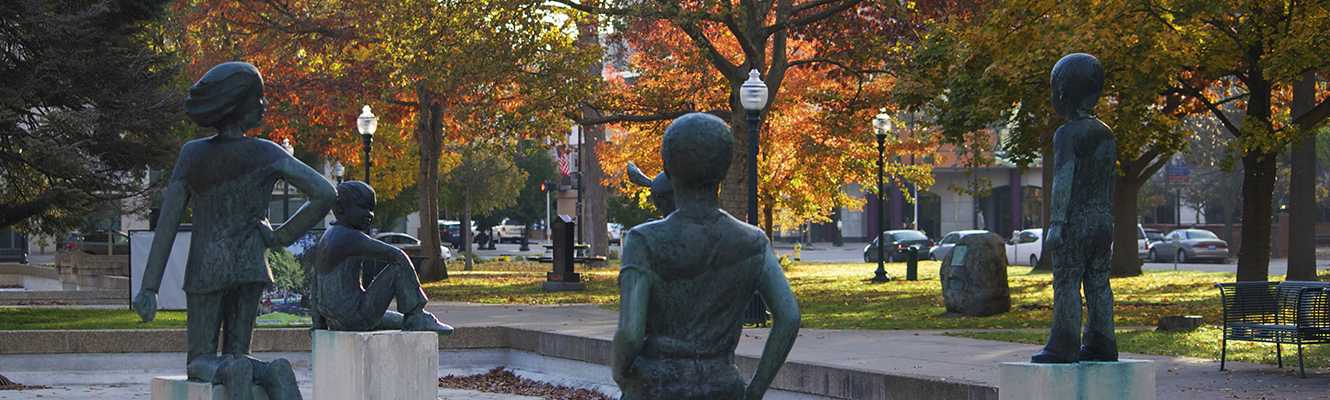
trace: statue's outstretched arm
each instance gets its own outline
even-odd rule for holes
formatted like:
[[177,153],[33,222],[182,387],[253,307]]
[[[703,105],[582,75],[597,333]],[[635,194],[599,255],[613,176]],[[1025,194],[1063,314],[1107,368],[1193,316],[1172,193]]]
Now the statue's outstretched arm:
[[144,322],[153,321],[157,307],[156,298],[181,220],[189,200],[189,192],[183,180],[178,180],[173,178],[167,186],[157,225],[141,281],[140,289],[132,301],[132,306]]
[[785,361],[797,337],[801,319],[796,299],[781,268],[779,260],[769,247],[766,252],[763,278],[758,290],[772,313],[772,326],[760,360],[753,377],[746,390],[745,398],[751,400],[761,399],[769,388],[777,372]]
[[302,205],[290,218],[286,223],[272,232],[272,238],[269,247],[278,247],[287,246],[293,243],[327,215],[336,199],[336,190],[323,176],[297,159],[288,155],[279,165],[285,180],[308,197],[309,201]]

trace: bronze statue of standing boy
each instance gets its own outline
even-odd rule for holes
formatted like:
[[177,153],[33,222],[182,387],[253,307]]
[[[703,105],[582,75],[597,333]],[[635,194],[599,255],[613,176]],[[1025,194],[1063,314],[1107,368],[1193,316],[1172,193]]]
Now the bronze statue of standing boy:
[[[1104,71],[1098,59],[1088,54],[1076,53],[1065,56],[1056,63],[1051,75],[1052,101],[1056,114],[1070,121],[1057,129],[1054,135],[1055,160],[1050,227],[1044,244],[1050,246],[1054,272],[1054,312],[1050,336],[1044,349],[1032,357],[1033,363],[1072,363],[1080,361],[1117,361],[1118,355],[1114,333],[1113,300],[1109,279],[1113,226],[1113,198],[1116,175],[1116,143],[1111,129],[1092,114],[1103,90]],[[1082,314],[1081,289],[1085,293],[1086,325],[1080,338]]]

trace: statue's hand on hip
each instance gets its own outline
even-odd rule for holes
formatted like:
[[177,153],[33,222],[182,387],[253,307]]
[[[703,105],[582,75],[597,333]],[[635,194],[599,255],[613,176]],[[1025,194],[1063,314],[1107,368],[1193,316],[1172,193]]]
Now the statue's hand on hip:
[[132,307],[139,315],[144,323],[154,320],[157,307],[157,293],[146,289],[141,289],[135,296],[132,302]]

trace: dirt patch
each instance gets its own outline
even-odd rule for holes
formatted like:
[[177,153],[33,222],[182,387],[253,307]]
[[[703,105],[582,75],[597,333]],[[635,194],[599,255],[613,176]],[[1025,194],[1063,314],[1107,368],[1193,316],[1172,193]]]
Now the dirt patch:
[[0,375],[0,390],[18,390],[41,389],[50,389],[46,386],[34,385],[24,385],[16,383],[10,380],[2,375]]

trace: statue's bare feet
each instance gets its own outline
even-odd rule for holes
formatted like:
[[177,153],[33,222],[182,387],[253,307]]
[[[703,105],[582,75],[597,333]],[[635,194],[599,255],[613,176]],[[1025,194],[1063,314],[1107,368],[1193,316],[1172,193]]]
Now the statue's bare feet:
[[1053,352],[1046,348],[1033,356],[1032,357],[1031,362],[1036,363],[1050,364],[1065,363],[1075,363],[1079,360],[1075,358]]
[[434,315],[424,310],[404,316],[406,317],[403,322],[403,330],[412,331],[432,331],[442,335],[447,335],[453,333],[453,328],[438,321]]

